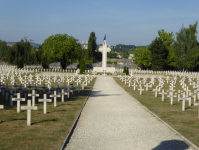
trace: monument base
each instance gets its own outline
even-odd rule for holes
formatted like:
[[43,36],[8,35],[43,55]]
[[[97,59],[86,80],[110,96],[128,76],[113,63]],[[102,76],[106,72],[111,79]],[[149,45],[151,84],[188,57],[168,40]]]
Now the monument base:
[[[106,74],[107,72],[114,73],[115,73],[116,69],[115,71],[115,67],[106,67]],[[101,67],[94,67],[93,70],[95,72],[104,72],[103,68]]]

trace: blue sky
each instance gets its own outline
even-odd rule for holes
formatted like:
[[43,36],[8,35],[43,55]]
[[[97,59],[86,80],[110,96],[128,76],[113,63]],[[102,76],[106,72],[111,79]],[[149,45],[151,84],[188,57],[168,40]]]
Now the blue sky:
[[75,0],[36,0],[32,1],[28,0],[0,0],[0,39],[6,41],[13,42],[20,41],[25,36],[37,43],[42,44],[46,38],[47,38],[51,35],[59,33],[63,34],[67,34],[74,37],[80,41],[84,40],[84,41],[88,40],[89,36],[92,31],[96,34],[98,44],[102,44],[105,32],[106,30],[107,44],[110,45],[122,44],[141,45],[149,45],[158,35],[157,31],[164,28],[166,32],[178,32],[183,24],[187,27],[199,20],[199,0],[143,0]]

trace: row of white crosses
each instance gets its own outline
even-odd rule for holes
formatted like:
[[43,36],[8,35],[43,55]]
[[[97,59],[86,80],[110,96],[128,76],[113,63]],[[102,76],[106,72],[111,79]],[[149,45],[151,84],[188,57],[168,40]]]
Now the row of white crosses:
[[[20,85],[18,90],[19,92],[18,94],[17,92],[17,98],[12,98],[13,95],[15,95],[11,92],[10,93],[10,104],[12,107],[12,101],[17,101],[17,111],[19,114],[21,109],[26,110],[27,110],[27,125],[30,126],[31,124],[31,110],[36,110],[38,109],[36,105],[35,107],[35,97],[39,97],[39,94],[34,93],[36,92],[34,91],[38,89],[36,87],[35,90],[32,90],[32,94],[29,94],[27,95],[32,97],[32,103],[31,105],[31,100],[28,100],[27,106],[20,106],[20,102],[23,101],[24,101],[28,98],[21,98],[20,95],[22,92],[19,91],[22,91],[22,85]],[[64,95],[68,95],[68,99],[69,97],[69,93],[72,92],[72,95],[74,90],[72,81],[74,81],[74,76],[73,79],[70,84],[71,85],[71,89],[69,88],[66,93],[66,85],[60,94],[56,93],[56,90],[54,90],[54,94],[50,95],[50,97],[54,98],[54,107],[58,106],[57,105],[57,98],[60,97],[61,97],[63,103],[64,101]],[[45,94],[44,95],[44,97],[45,98],[37,100],[40,102],[43,102],[44,108],[44,114],[46,114],[47,108],[47,102],[52,102],[52,100],[51,99],[47,99],[47,95]],[[88,76],[82,76],[86,78],[85,80],[86,84],[85,85],[83,81],[83,87],[88,84],[86,83],[92,81],[95,76],[91,76],[87,75]],[[2,94],[4,94],[4,85],[1,85],[3,83],[0,83],[1,86],[0,87],[1,90],[3,90]],[[59,79],[58,88],[56,89],[61,89],[61,84]],[[18,87],[15,82],[14,87],[16,93],[16,87]],[[44,85],[42,88],[43,88],[43,92],[45,93],[45,84]],[[2,105],[0,105],[0,109],[2,109],[5,107]],[[29,88],[29,92],[31,87],[30,82],[28,87]],[[81,81],[81,76],[79,76],[78,80]],[[78,94],[80,89],[79,85],[78,84]],[[6,85],[6,90],[8,87],[8,85]],[[32,76],[30,76],[30,79],[32,79]],[[27,90],[26,95],[28,92]],[[13,90],[9,90],[11,91]]]
[[[185,111],[185,101],[188,100],[189,102],[189,106],[191,106],[191,98],[195,99],[194,100],[194,105],[199,106],[199,103],[195,103],[197,98],[198,100],[199,98],[199,76],[192,77],[188,77],[189,86],[190,85],[194,86],[192,87],[198,89],[193,91],[195,92],[191,93],[191,92],[186,84],[184,84],[185,78],[184,76],[180,81],[181,86],[182,85],[183,90],[178,90],[178,92],[174,94],[174,90],[177,79],[177,76],[174,76],[174,77],[171,81],[167,75],[166,80],[167,84],[170,80],[170,84],[169,89],[166,93],[163,88],[161,92],[161,87],[162,89],[165,82],[166,81],[161,78],[158,79],[159,83],[159,84],[153,91],[155,92],[155,96],[156,98],[158,94],[161,94],[162,96],[162,101],[164,101],[164,95],[167,95],[167,92],[169,93],[167,97],[170,98],[170,104],[173,105],[173,98],[177,97],[178,101],[182,101],[182,110]],[[140,76],[132,77],[134,76],[124,76],[118,75],[118,78],[123,81],[121,82],[129,83],[129,87],[134,87],[134,91],[136,86],[135,82],[136,83],[138,84],[140,92],[140,95],[142,95],[142,91],[144,90],[141,85],[142,83],[145,84],[146,79],[143,79],[143,82],[139,81]],[[151,77],[151,81],[145,85],[143,86],[146,87],[146,91],[148,91],[148,88],[154,85],[155,80],[152,78]],[[197,85],[195,82],[194,83],[192,79],[196,79],[197,81]],[[135,85],[131,85],[132,81],[134,82],[134,84]],[[184,95],[183,96],[181,99],[180,95]]]

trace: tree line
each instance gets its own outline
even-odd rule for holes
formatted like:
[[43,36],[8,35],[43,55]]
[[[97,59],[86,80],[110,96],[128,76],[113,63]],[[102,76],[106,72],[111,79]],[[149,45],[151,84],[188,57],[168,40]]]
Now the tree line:
[[30,41],[27,40],[27,38],[21,39],[21,41],[16,43],[11,47],[7,46],[7,42],[0,40],[0,59],[5,62],[12,65],[16,65],[18,68],[22,68],[27,65],[33,65],[42,64],[43,68],[49,68],[49,64],[55,62],[60,62],[60,67],[61,69],[65,69],[67,65],[69,65],[72,59],[73,60],[79,60],[79,63],[80,73],[83,73],[87,68],[85,62],[85,55],[88,55],[88,59],[95,59],[96,55],[96,37],[94,32],[91,32],[88,43],[88,50],[84,50],[78,40],[75,38],[66,34],[58,34],[52,35],[45,39],[41,46],[40,45],[38,49],[34,47],[32,47]]
[[164,29],[159,30],[158,33],[159,37],[157,37],[153,40],[149,46],[145,47],[138,47],[132,51],[131,52],[133,55],[133,62],[139,66],[143,66],[142,67],[147,69],[149,68],[153,70],[175,70],[198,71],[199,69],[199,44],[197,40],[197,30],[196,30],[198,22],[196,22],[196,23],[192,25],[190,24],[188,28],[187,28],[182,25],[181,29],[177,32],[176,33],[176,38],[175,40],[173,32],[167,32],[166,33]]

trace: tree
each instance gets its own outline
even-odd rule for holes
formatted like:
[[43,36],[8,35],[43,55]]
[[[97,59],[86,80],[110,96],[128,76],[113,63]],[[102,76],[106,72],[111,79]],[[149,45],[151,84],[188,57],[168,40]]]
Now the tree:
[[95,51],[97,47],[96,40],[97,38],[95,36],[95,32],[91,32],[90,35],[88,42],[88,49],[89,55],[89,59],[93,59],[94,61],[95,55]]
[[129,75],[129,70],[127,66],[126,75]]
[[124,73],[126,73],[126,66],[124,66],[123,74]]
[[174,41],[174,36],[173,32],[165,32],[165,30],[163,29],[159,30],[158,33],[159,37],[158,38],[162,39],[164,44],[165,44],[168,52],[167,60],[166,61],[166,65],[170,68],[176,67],[175,66],[175,57],[172,47],[172,45],[175,40]]
[[55,34],[57,35],[52,35],[47,38],[44,42],[42,48],[44,50],[43,57],[51,62],[60,62],[61,69],[65,69],[66,67],[66,65],[70,63],[70,59],[79,59],[79,53],[81,49],[82,49],[80,43],[79,45],[78,40],[71,36],[69,36],[66,34]]
[[51,64],[51,60],[49,59],[48,58],[45,54],[44,56],[44,50],[42,49],[43,43],[40,47],[39,45],[38,51],[36,51],[36,55],[37,61],[39,64],[42,64],[42,66],[44,69],[48,69],[49,67],[50,62]]
[[147,71],[148,69],[148,68],[151,64],[151,52],[148,48],[148,45],[147,47],[143,47],[139,46],[139,48],[138,46],[136,50],[135,48],[132,52],[131,50],[131,54],[133,54],[133,58],[132,59],[135,64],[139,66],[145,65],[143,66],[147,67]]
[[112,52],[107,52],[107,58],[117,58],[117,54]]
[[154,42],[153,40],[149,47],[149,49],[151,52],[151,62],[152,68],[153,70],[157,70],[161,71],[165,69],[164,68],[166,64],[166,62],[165,64],[168,54],[168,52],[166,47],[162,39],[158,38],[155,38]]
[[86,67],[84,56],[82,55],[79,63],[80,72],[81,74],[87,69],[87,65]]
[[85,48],[84,53],[85,60],[89,60],[89,52],[87,48],[86,50]]
[[4,41],[0,40],[0,56],[1,60],[8,63],[12,62],[14,58],[14,54],[11,53],[11,47],[7,46],[7,43]]
[[[6,57],[5,55],[7,61],[13,65],[17,65],[18,68],[22,68],[27,65],[37,64],[37,61],[35,53],[35,49],[33,47],[32,49],[31,43],[26,39],[28,38],[25,38],[23,39],[19,42],[15,43],[12,47],[12,50],[9,51],[6,55]],[[14,60],[11,60],[12,59]]]
[[197,35],[197,30],[196,30],[198,22],[197,22],[193,25],[189,24],[189,28],[186,28],[182,25],[181,29],[176,34],[176,40],[173,45],[173,49],[176,57],[176,67],[179,69],[185,69],[187,70],[192,69],[198,65],[199,64],[198,60],[199,56],[199,49],[197,43],[197,38],[196,33]]
[[7,43],[4,41],[0,40],[0,53],[2,53],[2,55],[6,53],[7,49]]

